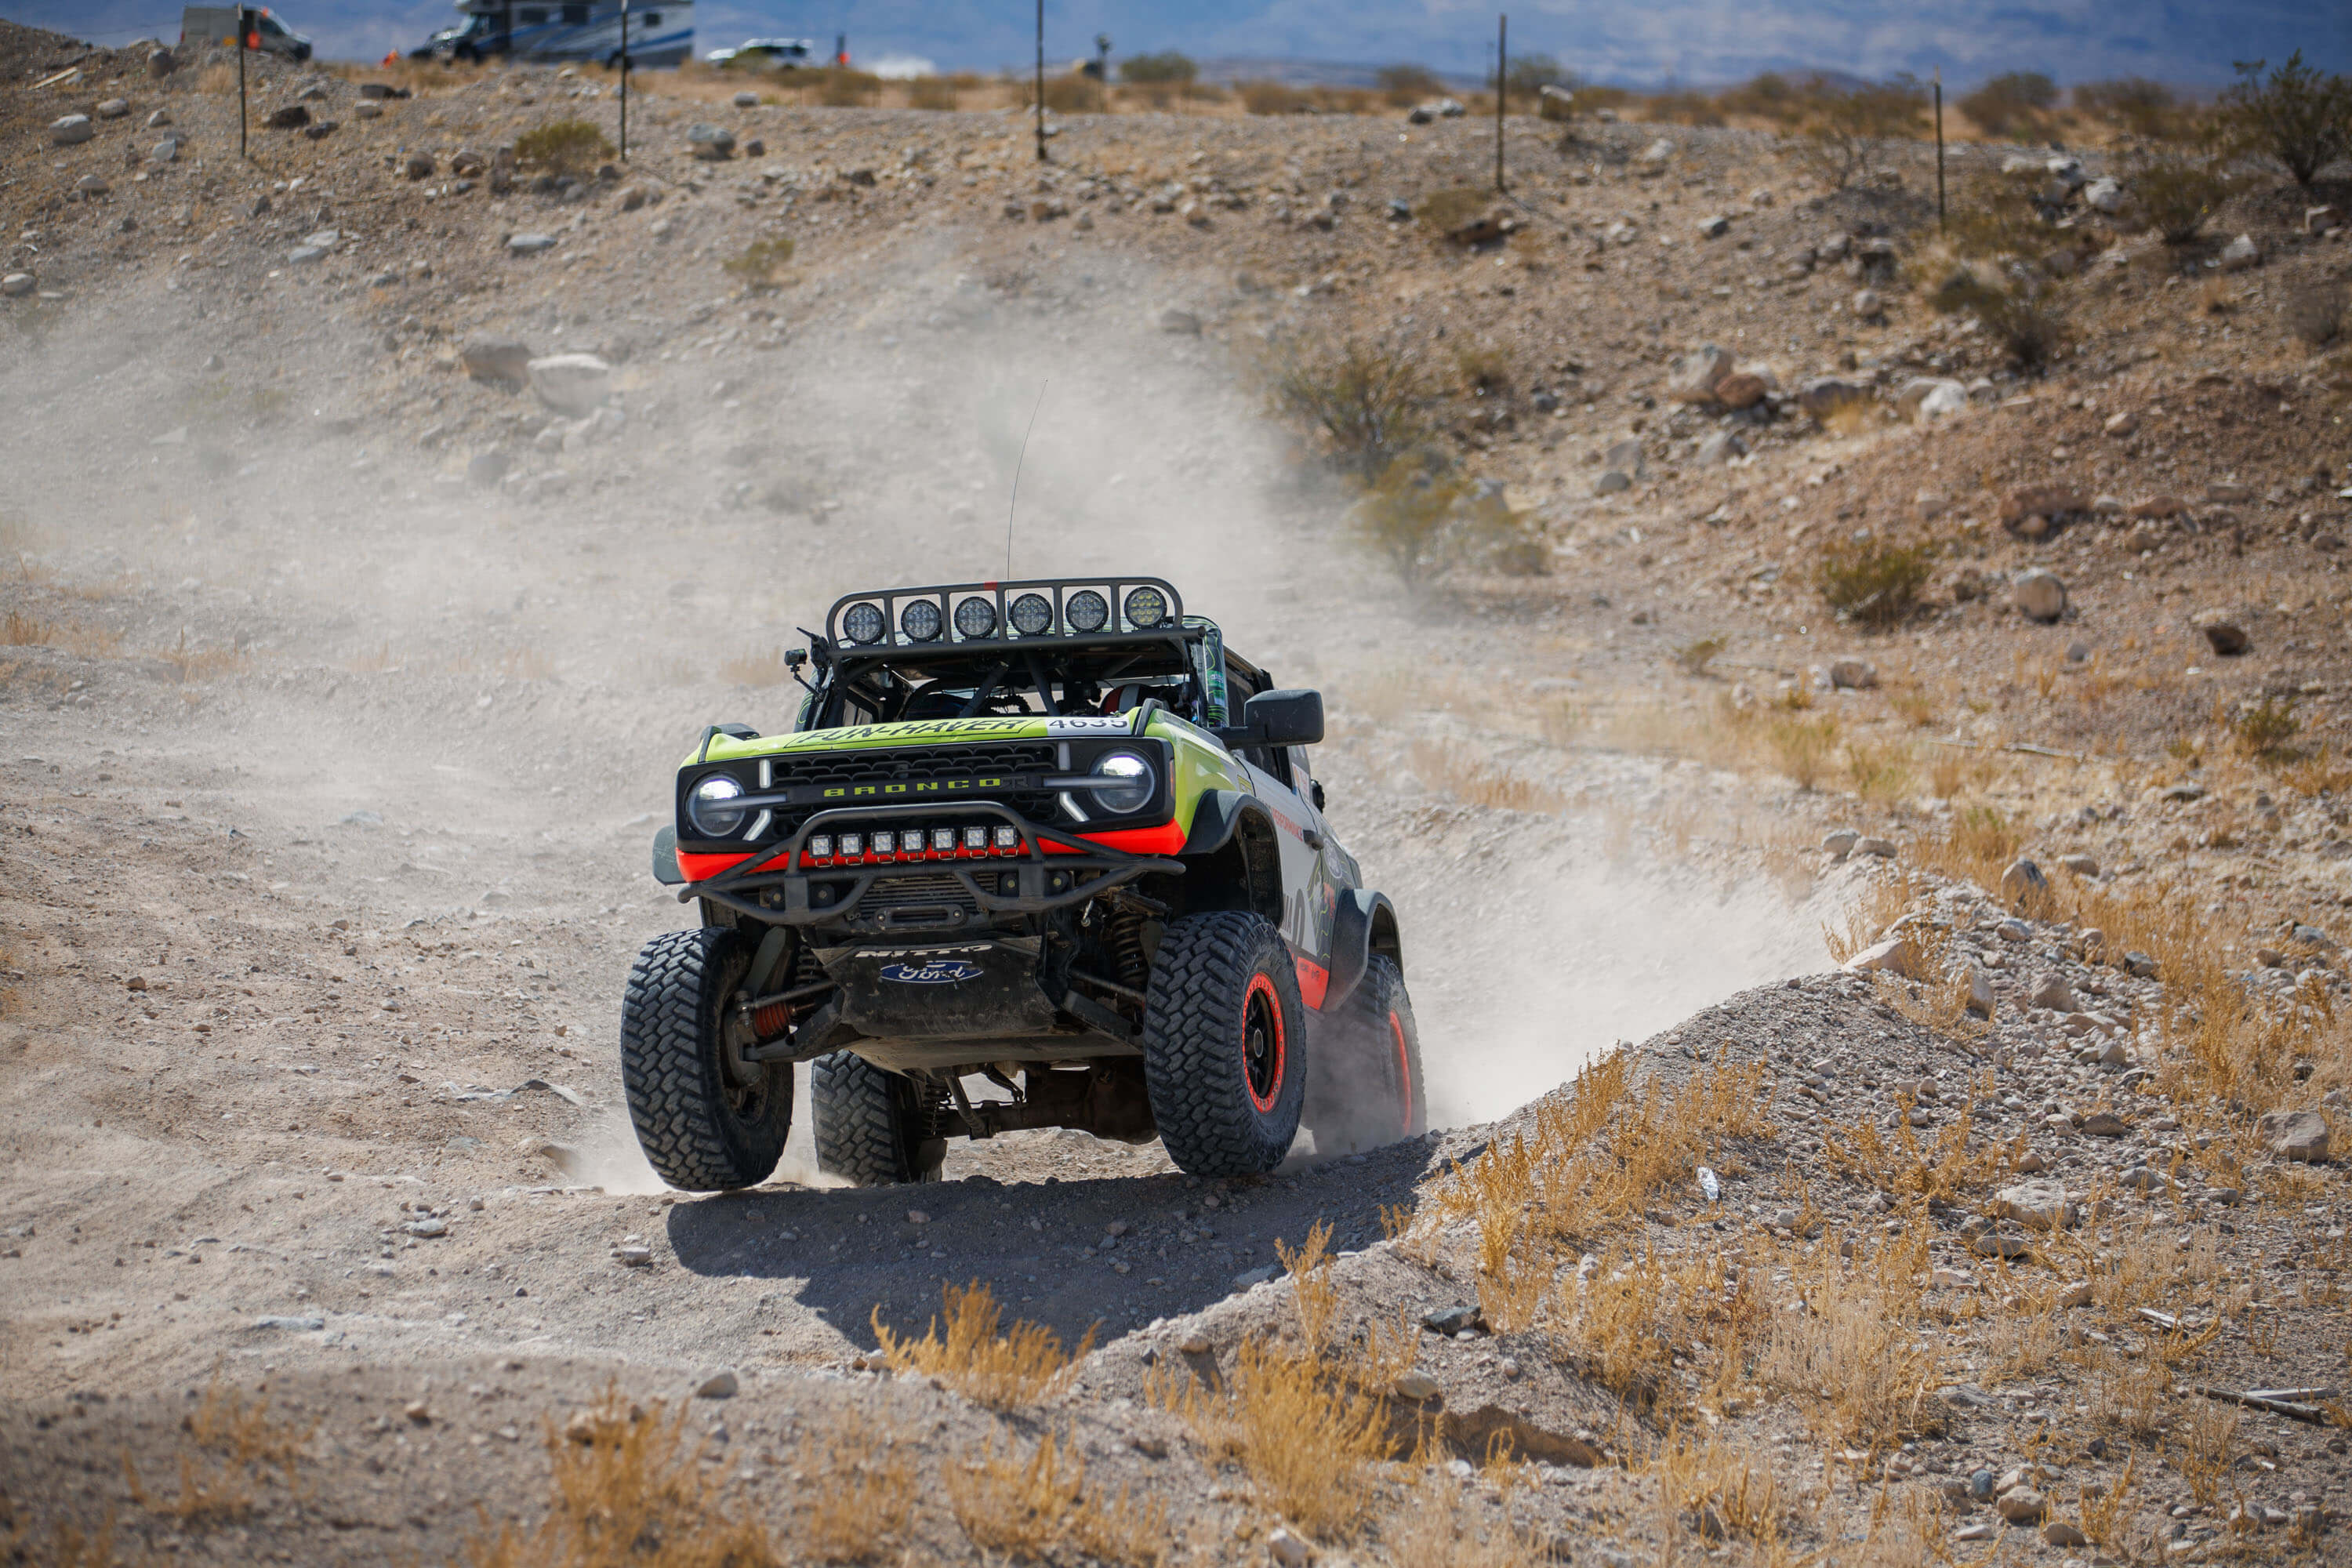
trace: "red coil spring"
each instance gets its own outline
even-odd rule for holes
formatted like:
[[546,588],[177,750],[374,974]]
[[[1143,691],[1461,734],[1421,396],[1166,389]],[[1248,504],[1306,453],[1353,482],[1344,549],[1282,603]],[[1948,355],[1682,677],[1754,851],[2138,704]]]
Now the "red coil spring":
[[781,1035],[789,1027],[793,1010],[789,1003],[777,1002],[756,1009],[752,1014],[752,1021],[755,1036],[763,1040]]

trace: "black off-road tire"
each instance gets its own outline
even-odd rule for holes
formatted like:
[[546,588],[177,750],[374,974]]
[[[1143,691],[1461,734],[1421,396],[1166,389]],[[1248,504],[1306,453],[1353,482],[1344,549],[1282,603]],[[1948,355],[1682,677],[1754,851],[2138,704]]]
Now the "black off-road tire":
[[1269,1173],[1286,1158],[1299,1124],[1307,1073],[1303,1007],[1293,955],[1276,927],[1255,912],[1214,911],[1187,916],[1170,923],[1153,959],[1142,1039],[1147,1094],[1164,1148],[1178,1167],[1198,1177],[1229,1177]]
[[1374,955],[1354,991],[1323,1018],[1316,1037],[1315,1069],[1304,1113],[1320,1155],[1348,1155],[1420,1135],[1428,1121],[1417,1029],[1402,975],[1391,957]]
[[645,944],[629,973],[621,1016],[621,1063],[626,1102],[640,1145],[656,1173],[673,1186],[688,1191],[718,1191],[754,1185],[772,1173],[785,1147],[792,1115],[793,1080],[789,1063],[728,1065],[724,1009],[752,958],[751,945],[730,928],[703,928],[660,934]]
[[925,1136],[921,1108],[911,1081],[844,1050],[818,1058],[813,1064],[811,1107],[819,1169],[863,1187],[939,1181],[946,1140]]

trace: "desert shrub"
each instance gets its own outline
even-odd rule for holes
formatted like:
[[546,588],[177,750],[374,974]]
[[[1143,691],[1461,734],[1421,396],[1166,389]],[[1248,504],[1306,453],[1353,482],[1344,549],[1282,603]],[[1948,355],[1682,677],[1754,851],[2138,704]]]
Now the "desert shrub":
[[725,271],[742,279],[754,289],[767,289],[779,286],[794,251],[794,243],[789,237],[775,236],[756,239],[738,256],[722,263]]
[[2291,760],[2297,755],[2292,744],[2302,725],[2294,713],[2293,698],[2279,700],[2266,697],[2259,702],[2243,708],[2229,721],[2232,742],[2242,754],[2258,761],[2271,763]]
[[1409,454],[1391,458],[1351,510],[1349,520],[1359,538],[1389,563],[1408,591],[1415,591],[1444,563],[1446,535],[1456,507],[1467,492],[1466,483],[1457,475],[1418,456]]
[[935,76],[916,77],[908,85],[908,102],[910,108],[928,110],[953,110],[959,108],[959,94],[955,84],[950,79]]
[[1505,78],[1505,86],[1512,100],[1532,101],[1545,85],[1554,85],[1573,89],[1574,84],[1570,74],[1554,57],[1544,53],[1530,53],[1514,57],[1510,61]]
[[1941,312],[1972,314],[2020,369],[2032,371],[2043,367],[2056,356],[2069,339],[2066,319],[2055,290],[2027,279],[2002,284],[1989,283],[1965,271],[1948,280],[1928,298],[1932,307]]
[[999,1410],[1033,1403],[1062,1390],[1066,1384],[1073,1362],[1082,1359],[1092,1350],[1094,1335],[1091,1328],[1074,1352],[1066,1354],[1060,1338],[1048,1329],[1023,1320],[1003,1328],[1001,1309],[986,1284],[976,1282],[966,1288],[944,1287],[944,1333],[940,1317],[932,1319],[922,1339],[897,1335],[881,1322],[877,1307],[871,1320],[881,1352],[895,1372],[938,1379],[974,1402]]
[[575,117],[548,122],[517,138],[515,151],[518,162],[555,174],[580,176],[592,172],[598,163],[614,155],[614,149],[597,125]]
[[2036,195],[2046,177],[2033,171],[1998,172],[1982,164],[1961,179],[1949,209],[1947,236],[1954,249],[1966,258],[2032,255],[2050,235],[2036,205]]
[[1345,336],[1294,346],[1276,361],[1272,377],[1271,398],[1279,412],[1323,431],[1342,464],[1369,478],[1390,467],[1391,460],[1420,441],[1428,429],[1424,409],[1433,393],[1417,356],[1395,340]]
[[1716,101],[1700,92],[1686,90],[1653,94],[1644,103],[1644,118],[1651,121],[1693,126],[1722,126],[1725,122],[1724,116]]
[[1838,543],[1825,552],[1816,570],[1819,588],[1832,607],[1857,621],[1874,626],[1889,626],[1908,617],[1933,570],[1934,552],[1931,547],[1897,545],[1873,539]]
[[2265,78],[2263,60],[2235,64],[2241,80],[2222,94],[2218,108],[2218,126],[2228,146],[2241,153],[2269,159],[2283,166],[2299,186],[2309,188],[2321,170],[2338,160],[2352,156],[2352,79],[2308,67],[2298,50]]
[[2284,311],[2289,331],[2301,342],[2312,348],[2324,348],[2342,335],[2348,297],[2344,283],[2324,281],[2306,283],[2290,297]]
[[1239,83],[1236,89],[1246,112],[1255,115],[1272,115],[1295,113],[1312,107],[1313,100],[1308,92],[1277,81],[1260,80]]
[[1813,103],[1805,124],[1805,159],[1815,174],[1837,189],[1881,172],[1888,142],[1916,138],[1927,98],[1916,80],[1906,73],[1882,83],[1843,90],[1815,79],[1809,88]]
[[1683,645],[1675,650],[1675,661],[1687,675],[1697,676],[1703,674],[1715,657],[1727,646],[1721,637],[1708,637]]
[[1434,73],[1422,66],[1401,64],[1381,68],[1375,78],[1377,86],[1391,104],[1402,108],[1423,100],[1443,96],[1445,91],[1444,84]]
[[1724,90],[1716,97],[1717,107],[1725,113],[1751,115],[1786,124],[1801,121],[1809,110],[1812,98],[1810,92],[1779,73],[1766,72],[1742,84]]
[[815,72],[818,100],[825,107],[860,107],[872,103],[879,93],[882,80],[872,74],[835,67]]
[[1455,364],[1465,389],[1475,395],[1481,395],[1507,389],[1510,382],[1510,361],[1505,352],[1487,343],[1473,342],[1461,345],[1455,352]]
[[1122,81],[1139,84],[1184,84],[1193,82],[1199,69],[1193,60],[1180,52],[1171,50],[1130,57],[1119,64],[1119,75]]
[[2010,140],[2032,134],[2042,127],[2046,114],[2058,101],[2059,90],[2052,78],[2041,72],[2010,72],[1995,77],[1958,100],[1958,107],[1988,135]]
[[2137,212],[2168,245],[2183,245],[2194,239],[2206,220],[2228,196],[2229,184],[2216,160],[2171,151],[2149,151],[2125,161],[2126,184]]
[[2187,117],[2173,91],[2164,84],[2144,78],[2134,77],[2077,85],[2071,92],[2074,108],[2138,137],[2156,139],[2178,137],[2187,127]]
[[1046,79],[1043,84],[1045,107],[1057,113],[1101,113],[1106,109],[1106,95],[1102,85],[1092,78],[1073,74]]

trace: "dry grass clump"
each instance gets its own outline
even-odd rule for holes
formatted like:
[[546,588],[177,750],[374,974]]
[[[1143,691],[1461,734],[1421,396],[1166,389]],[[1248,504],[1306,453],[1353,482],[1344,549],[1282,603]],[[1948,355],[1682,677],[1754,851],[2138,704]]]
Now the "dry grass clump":
[[956,82],[947,77],[924,76],[914,79],[908,86],[908,107],[918,110],[938,111],[953,111],[960,108],[961,97]]
[[579,177],[592,173],[599,163],[614,156],[614,149],[600,127],[583,119],[569,118],[547,122],[516,138],[515,152],[518,163],[553,174]]
[[1894,626],[1919,607],[1919,592],[1936,572],[1936,551],[1929,545],[1897,545],[1874,538],[1835,544],[1822,554],[1817,574],[1822,599],[1828,599],[1830,608],[1866,626]]
[[152,656],[170,666],[178,682],[184,685],[212,679],[223,675],[241,672],[250,668],[251,658],[243,650],[235,648],[189,648],[184,630],[175,647],[160,650]]
[[873,1562],[891,1555],[893,1546],[903,1547],[912,1517],[917,1481],[912,1465],[889,1435],[863,1421],[845,1419],[810,1434],[802,1446],[799,1468],[807,1479],[800,1493],[805,1501],[796,1516],[796,1543],[816,1561],[828,1563]]
[[1075,74],[1047,79],[1044,84],[1045,107],[1056,113],[1103,113],[1108,107],[1104,87],[1093,79]]
[[1971,315],[2002,348],[2016,367],[2032,373],[2053,362],[2070,339],[2068,319],[2056,289],[2022,279],[1995,285],[1963,271],[1946,281],[1927,298],[1929,305],[1940,313]]
[[2258,702],[2246,706],[2227,720],[2227,724],[2234,748],[2249,759],[2264,763],[2276,763],[2292,760],[2297,755],[2292,744],[2302,725],[2294,711],[2294,700],[2265,697]]
[[183,1417],[180,1428],[189,1441],[178,1451],[179,1491],[174,1499],[151,1499],[127,1450],[121,1458],[128,1490],[137,1505],[186,1522],[226,1521],[246,1516],[255,1505],[257,1485],[273,1472],[281,1474],[287,1490],[300,1495],[299,1468],[316,1425],[299,1430],[270,1416],[267,1397],[248,1398],[215,1380],[206,1389],[197,1409]]
[[1424,438],[1429,426],[1423,410],[1434,393],[1418,358],[1409,346],[1391,339],[1341,335],[1294,342],[1278,353],[1268,375],[1270,399],[1280,414],[1321,431],[1340,464],[1369,479]]
[[1425,1472],[1418,1487],[1402,1498],[1381,1531],[1388,1560],[1401,1568],[1535,1568],[1558,1560],[1540,1544],[1520,1534],[1507,1519],[1483,1530],[1460,1485],[1444,1470],[1433,1468]]
[[1931,1394],[1941,1375],[1935,1356],[1917,1341],[1922,1296],[1929,1275],[1927,1226],[1920,1224],[1887,1242],[1872,1260],[1846,1262],[1826,1247],[1813,1257],[1784,1257],[1792,1270],[1791,1291],[1803,1310],[1778,1301],[1756,1365],[1757,1380],[1795,1400],[1827,1437],[1874,1447],[1941,1429],[1941,1406]]
[[1524,812],[1558,812],[1565,804],[1555,792],[1489,761],[1465,756],[1454,750],[1424,742],[1415,742],[1411,752],[1415,774],[1424,784],[1466,803],[1499,809]]
[[0,646],[46,646],[52,642],[57,633],[56,625],[11,608],[0,621]]
[[1162,1501],[1133,1501],[1125,1487],[1111,1500],[1085,1489],[1085,1466],[1073,1443],[1048,1428],[1024,1460],[1016,1444],[949,1471],[944,1484],[952,1513],[969,1539],[984,1553],[1000,1552],[1015,1561],[1043,1560],[1066,1546],[1097,1562],[1154,1568],[1164,1556],[1168,1510]]
[[1770,719],[1762,731],[1767,752],[1776,768],[1804,790],[1815,789],[1835,751],[1840,731],[1836,719],[1829,717],[1810,720],[1788,716]]
[[2135,210],[2168,246],[2183,246],[2196,239],[2206,220],[2229,198],[2230,182],[2221,165],[2210,158],[2166,148],[2146,150],[2125,161],[2123,172]]
[[700,1445],[686,1443],[687,1410],[665,1423],[662,1404],[641,1409],[612,1388],[564,1432],[547,1422],[545,1443],[551,1467],[550,1510],[539,1528],[526,1534],[503,1525],[494,1538],[468,1542],[465,1560],[470,1568],[780,1568],[782,1560],[756,1519],[735,1517],[703,1470]]
[[1062,1389],[1075,1363],[1091,1351],[1095,1335],[1091,1328],[1072,1353],[1066,1355],[1059,1337],[1045,1326],[1020,1320],[1001,1331],[1002,1310],[987,1284],[976,1281],[966,1287],[944,1287],[944,1319],[933,1317],[923,1339],[900,1338],[881,1322],[878,1307],[871,1319],[880,1350],[894,1372],[939,1379],[977,1404],[1002,1410],[1033,1403]]
[[786,280],[787,269],[795,251],[794,242],[786,236],[767,236],[753,241],[736,256],[723,262],[722,268],[730,274],[741,279],[753,290],[770,290],[781,286]]
[[1758,1463],[1713,1439],[1679,1430],[1669,1434],[1652,1460],[1651,1468],[1657,1479],[1669,1540],[1678,1527],[1688,1528],[1712,1541],[1734,1535],[1767,1547],[1780,1542],[1791,1509],[1768,1463]]
[[1391,1457],[1385,1399],[1316,1357],[1255,1338],[1243,1341],[1221,1385],[1212,1388],[1172,1362],[1163,1362],[1146,1375],[1145,1394],[1150,1403],[1181,1415],[1216,1456],[1238,1458],[1265,1504],[1312,1535],[1344,1539],[1360,1528],[1372,1493],[1374,1461]]

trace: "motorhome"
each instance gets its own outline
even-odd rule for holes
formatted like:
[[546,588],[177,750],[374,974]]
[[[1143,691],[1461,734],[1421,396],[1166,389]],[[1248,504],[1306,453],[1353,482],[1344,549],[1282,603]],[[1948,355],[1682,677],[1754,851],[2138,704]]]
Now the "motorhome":
[[265,6],[188,5],[184,10],[180,46],[216,44],[224,47],[236,47],[241,10],[250,47],[282,54],[299,61],[308,61],[312,56],[312,40],[290,29],[274,13]]
[[469,61],[496,57],[534,61],[589,61],[611,67],[617,64],[623,48],[625,14],[627,55],[633,68],[677,66],[691,57],[693,39],[691,0],[460,0],[461,22],[438,31],[410,57]]

